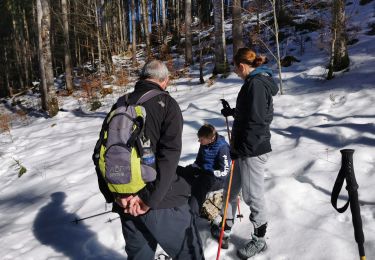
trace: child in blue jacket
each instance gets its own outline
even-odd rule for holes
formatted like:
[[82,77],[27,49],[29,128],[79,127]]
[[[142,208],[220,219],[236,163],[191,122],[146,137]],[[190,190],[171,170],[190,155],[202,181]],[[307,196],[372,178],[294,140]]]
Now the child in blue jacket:
[[189,203],[194,214],[199,216],[205,199],[208,192],[219,190],[223,188],[230,169],[230,148],[224,137],[218,134],[213,126],[209,124],[204,124],[198,131],[198,140],[200,143],[200,147],[195,161],[193,164],[186,167],[179,167],[178,171],[182,171],[184,176],[188,179],[191,184],[191,196],[189,200]]

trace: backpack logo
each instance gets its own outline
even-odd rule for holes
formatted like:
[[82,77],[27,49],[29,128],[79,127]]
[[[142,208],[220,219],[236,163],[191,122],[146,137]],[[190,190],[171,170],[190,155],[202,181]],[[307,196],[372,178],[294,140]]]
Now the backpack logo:
[[163,101],[159,101],[158,103],[163,109],[165,107],[165,103]]
[[115,165],[113,168],[112,166],[110,170],[109,168],[109,175],[115,177],[120,177],[125,176],[125,168],[126,167],[122,166]]

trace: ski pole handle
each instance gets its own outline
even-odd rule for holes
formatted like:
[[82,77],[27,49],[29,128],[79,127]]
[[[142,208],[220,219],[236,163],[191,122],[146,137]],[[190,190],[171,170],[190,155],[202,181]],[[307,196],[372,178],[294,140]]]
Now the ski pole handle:
[[230,110],[230,106],[228,102],[224,99],[220,99],[222,103],[222,105],[224,109],[229,108]]

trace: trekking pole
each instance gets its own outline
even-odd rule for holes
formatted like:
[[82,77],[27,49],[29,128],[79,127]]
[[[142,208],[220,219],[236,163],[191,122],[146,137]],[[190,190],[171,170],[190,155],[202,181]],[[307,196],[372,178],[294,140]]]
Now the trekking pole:
[[[360,208],[358,198],[358,189],[359,187],[356,181],[355,174],[354,175],[353,157],[354,149],[344,149],[340,151],[342,155],[342,164],[333,188],[331,196],[331,203],[336,210],[340,213],[343,213],[348,207],[350,205],[352,215],[352,219],[354,230],[355,241],[357,242],[359,252],[360,260],[366,260],[364,245],[365,240],[363,232],[362,223],[360,212]],[[337,200],[344,182],[345,179],[347,184],[346,188],[348,191],[349,199],[343,207],[339,208],[337,206]]]
[[[240,210],[240,197],[238,197],[237,204],[238,211],[238,215],[236,217],[240,219],[240,223],[241,222],[243,215],[241,215]],[[231,136],[229,126],[228,119],[229,118],[225,117],[226,121],[226,124],[228,136],[229,142],[231,142]],[[229,106],[226,100],[225,99],[221,99],[221,100],[223,107],[224,108],[229,107]]]
[[[231,136],[229,126],[228,119],[229,118],[225,117],[227,130],[229,142],[231,142]],[[222,103],[224,109],[225,108],[229,106],[226,100],[224,99],[220,99]]]
[[224,213],[222,223],[219,240],[218,250],[216,260],[219,260],[222,242],[224,231],[224,229],[226,221],[227,209],[229,201],[230,194],[232,182],[232,178],[234,170],[235,161],[232,161],[231,169],[230,174],[229,184],[227,192],[226,201],[224,209]]
[[78,219],[77,218],[74,220],[70,222],[77,224],[78,224],[78,222],[91,218],[92,218],[102,215],[107,214],[113,211],[107,211],[105,212],[104,212],[90,216],[84,218]]
[[[216,260],[219,260],[224,231],[225,223],[226,223],[227,209],[229,201],[230,193],[232,184],[232,180],[234,169],[235,161],[233,160],[231,165],[231,169],[229,178],[229,182],[228,186],[226,199],[223,216],[221,229],[220,233],[218,249],[217,256]],[[231,137],[229,127],[228,118],[226,117],[225,116],[228,135],[229,142],[231,142]],[[225,99],[221,99],[222,104],[224,108],[229,107],[229,105]]]

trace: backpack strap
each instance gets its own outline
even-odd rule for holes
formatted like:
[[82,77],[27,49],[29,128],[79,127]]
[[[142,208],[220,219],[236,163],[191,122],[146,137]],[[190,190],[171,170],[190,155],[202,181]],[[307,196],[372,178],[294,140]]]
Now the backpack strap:
[[[168,92],[155,89],[153,89],[144,93],[138,100],[135,104],[136,105],[140,105],[146,102],[152,98],[159,95],[164,94],[168,94]],[[119,107],[124,105],[130,105],[128,101],[130,93],[129,93],[119,98],[116,104],[116,107]]]
[[[127,147],[136,147],[137,150],[139,155],[142,156],[143,154],[142,147],[140,139],[140,136],[143,135],[144,128],[145,122],[144,122],[142,117],[136,117],[136,118],[132,120],[137,127],[135,131],[133,131],[127,143]],[[136,105],[141,105],[152,98],[161,94],[165,94],[169,93],[164,91],[153,89],[144,93],[138,100],[135,104]],[[126,106],[130,105],[128,101],[130,93],[119,98],[116,105],[118,107],[122,105]]]
[[140,105],[146,102],[152,98],[161,94],[167,94],[167,92],[155,89],[152,89],[143,94],[136,103],[136,105]]

